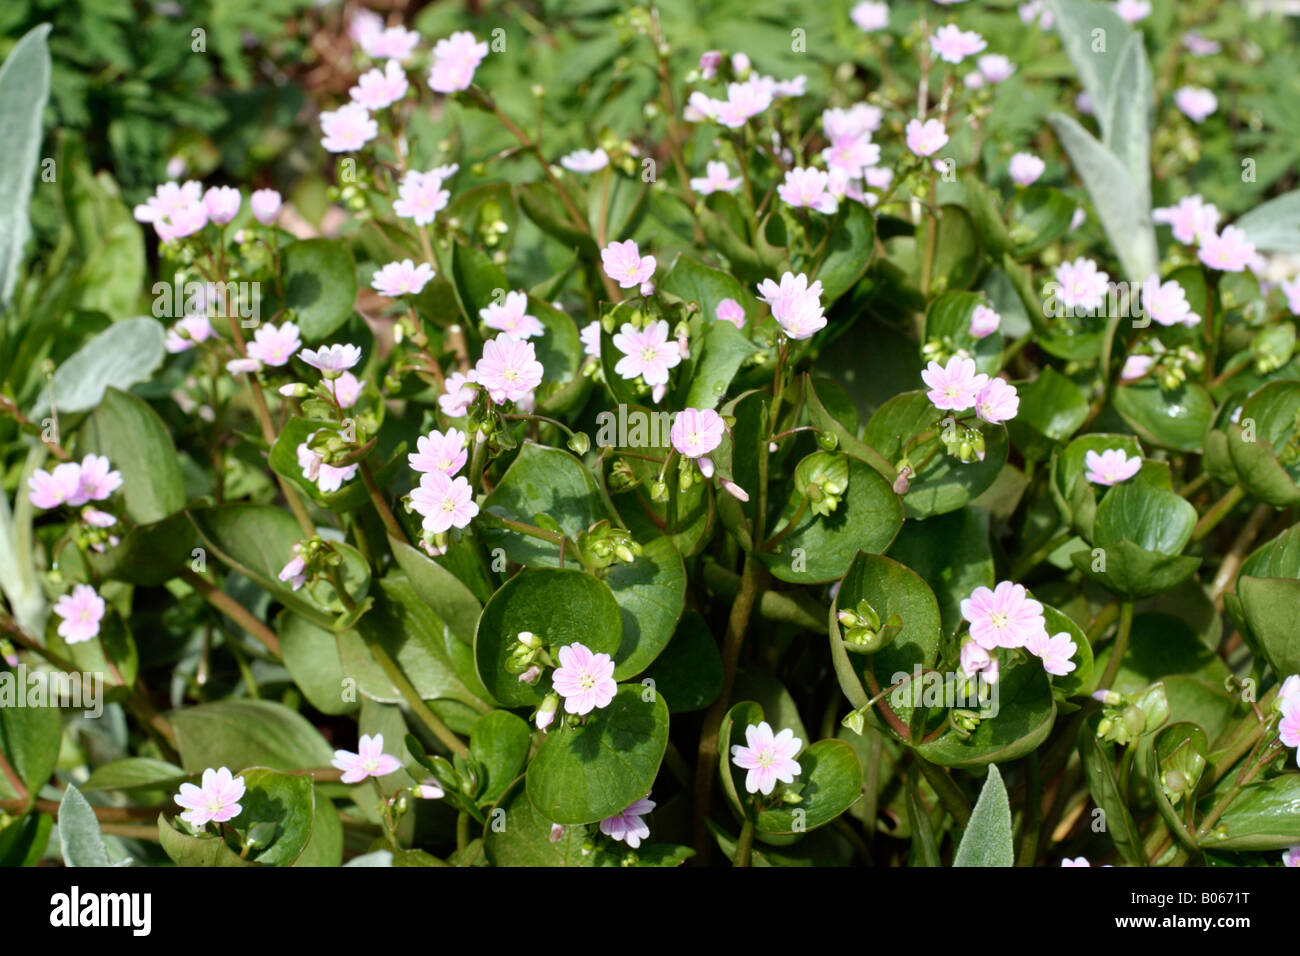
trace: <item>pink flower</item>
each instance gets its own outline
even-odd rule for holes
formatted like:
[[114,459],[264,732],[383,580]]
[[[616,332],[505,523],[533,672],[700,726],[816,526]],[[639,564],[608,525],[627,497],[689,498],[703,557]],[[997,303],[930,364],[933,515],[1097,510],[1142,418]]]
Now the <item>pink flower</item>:
[[727,163],[719,161],[709,161],[706,166],[707,175],[702,178],[694,178],[690,179],[691,190],[700,195],[709,195],[718,191],[730,193],[735,190],[742,182],[741,177],[730,177]]
[[743,307],[735,300],[731,298],[724,298],[717,305],[715,314],[718,320],[730,322],[739,329],[743,329],[746,319]]
[[1119,0],[1115,4],[1115,12],[1128,23],[1135,23],[1145,18],[1150,14],[1152,7],[1151,3],[1144,0]]
[[111,527],[118,521],[114,516],[101,510],[89,506],[82,508],[81,517],[88,525],[99,528]]
[[1076,107],[1081,114],[1088,115],[1093,115],[1095,111],[1093,102],[1089,94],[1085,91],[1081,91],[1075,98],[1075,103]]
[[991,424],[998,424],[1014,418],[1018,412],[1019,400],[1016,388],[999,377],[993,377],[978,393],[975,403],[977,417]]
[[923,123],[918,119],[911,119],[906,126],[906,142],[909,149],[917,156],[926,157],[934,154],[948,142],[948,137],[941,121],[937,119],[929,119]]
[[747,792],[768,795],[773,791],[776,782],[791,783],[801,771],[800,765],[794,758],[802,746],[802,740],[794,737],[791,729],[784,729],[774,736],[770,725],[765,721],[748,726],[745,731],[747,746],[732,745],[732,762],[739,767],[748,771],[745,783]]
[[411,219],[418,225],[427,225],[433,221],[437,213],[447,206],[450,198],[450,191],[443,188],[445,177],[442,173],[445,167],[425,173],[411,170],[404,175],[398,189],[399,197],[393,204],[394,213],[400,217]]
[[1153,209],[1153,221],[1158,224],[1171,224],[1174,238],[1183,244],[1193,244],[1201,234],[1214,231],[1217,227],[1220,217],[1217,207],[1212,204],[1205,203],[1199,195],[1190,195],[1182,199],[1174,206]]
[[1158,276],[1152,275],[1141,286],[1141,301],[1147,315],[1162,326],[1170,326],[1180,324],[1191,327],[1199,323],[1200,319],[1199,315],[1192,313],[1184,291],[1177,281],[1171,280],[1162,284]]
[[575,643],[559,648],[558,655],[560,666],[551,674],[554,690],[564,698],[566,713],[584,715],[594,710],[608,706],[616,692],[618,686],[613,678],[615,666],[610,655],[603,653],[593,654],[584,644]]
[[1195,56],[1203,57],[1219,53],[1223,47],[1219,42],[1208,39],[1196,31],[1188,31],[1183,38],[1183,43],[1187,50]]
[[578,149],[562,157],[559,162],[562,167],[571,172],[582,174],[591,174],[609,165],[609,157],[604,149],[599,147],[595,150]]
[[864,0],[855,5],[850,11],[850,17],[858,28],[865,32],[872,32],[887,29],[889,21],[889,5],[884,2],[871,2],[871,0]]
[[468,409],[476,397],[478,391],[471,378],[458,372],[454,372],[445,378],[445,391],[438,399],[438,404],[443,413],[453,418],[463,417],[468,413]]
[[235,777],[227,767],[217,769],[207,768],[203,773],[200,786],[183,782],[173,800],[186,810],[179,818],[195,827],[205,827],[209,822],[220,823],[227,822],[240,814],[242,809],[239,802],[245,794],[246,784],[242,777]]
[[412,490],[410,496],[413,509],[423,517],[422,528],[437,535],[453,528],[465,528],[480,511],[473,499],[473,492],[466,478],[462,475],[453,479],[440,470],[423,473],[418,488]]
[[751,118],[767,110],[771,105],[773,98],[773,89],[768,85],[752,79],[744,83],[728,83],[728,98],[724,101],[713,100],[711,104],[716,121],[729,128],[740,128]]
[[1031,0],[1018,6],[1018,13],[1021,20],[1025,25],[1030,25],[1037,19],[1041,30],[1050,30],[1054,24],[1054,15],[1045,5],[1044,0]]
[[360,149],[378,134],[378,126],[365,107],[356,102],[349,102],[335,111],[326,111],[321,113],[320,118],[323,135],[322,146],[326,151],[337,153],[354,151]]
[[786,172],[784,180],[778,187],[777,191],[782,201],[795,208],[811,208],[826,214],[834,213],[838,206],[836,199],[827,190],[828,176],[826,172],[811,167],[805,168],[797,167]]
[[1292,696],[1283,700],[1281,706],[1282,719],[1279,725],[1279,738],[1285,746],[1290,747],[1300,748],[1300,696]]
[[343,771],[341,781],[347,784],[358,783],[369,777],[382,777],[400,770],[403,765],[396,757],[383,753],[384,738],[382,734],[377,734],[372,737],[368,735],[361,735],[359,742],[358,754],[343,750],[335,750],[331,765]]
[[414,31],[410,31],[401,26],[395,26],[384,29],[375,28],[365,29],[356,37],[366,55],[378,59],[395,59],[403,62],[410,57],[419,40],[419,34]]
[[1289,310],[1296,315],[1300,315],[1300,275],[1288,281],[1281,281],[1280,287],[1287,300]]
[[323,383],[334,397],[340,408],[352,408],[358,399],[365,384],[365,380],[359,380],[350,372],[345,371],[334,379],[325,379]]
[[981,339],[997,331],[1000,325],[1000,315],[990,307],[983,305],[977,305],[973,311],[970,319],[969,328],[970,334],[977,339]]
[[1290,675],[1283,682],[1279,689],[1277,697],[1277,706],[1280,709],[1282,703],[1293,698],[1300,699],[1300,675]]
[[1149,355],[1135,354],[1127,357],[1119,375],[1122,382],[1127,382],[1137,380],[1145,376],[1155,364],[1155,356]]
[[675,450],[686,458],[699,459],[701,471],[706,478],[713,475],[713,463],[706,456],[720,445],[725,431],[725,423],[714,410],[687,408],[677,415],[670,430],[670,440]]
[[372,287],[382,295],[394,298],[408,294],[418,294],[435,275],[434,268],[425,262],[417,266],[411,259],[390,262],[377,271],[372,278]]
[[234,219],[238,212],[241,204],[241,196],[238,190],[230,187],[210,187],[204,195],[204,203],[209,221],[217,225],[225,225]]
[[145,204],[134,206],[133,215],[136,220],[143,223],[152,223],[160,239],[165,242],[193,234],[203,228],[207,221],[207,209],[203,201],[202,185],[196,181],[187,181],[182,185],[172,182],[163,183],[156,188],[155,195],[146,200]]
[[278,581],[289,583],[293,591],[300,589],[306,582],[305,569],[305,561],[300,554],[301,546],[295,543],[292,548],[293,556],[280,571],[278,575]]
[[476,70],[489,51],[487,42],[477,42],[475,36],[467,31],[460,31],[436,43],[433,50],[433,63],[428,81],[429,85],[435,92],[447,94],[468,89],[472,82]]
[[1023,186],[1029,186],[1040,178],[1045,169],[1045,164],[1042,159],[1030,153],[1020,152],[1013,155],[1009,164],[1009,176],[1017,184]]
[[601,355],[601,324],[599,320],[593,320],[581,329],[580,336],[584,351],[584,355],[591,358],[599,359]]
[[78,477],[78,486],[76,492],[68,498],[68,505],[79,506],[93,500],[104,500],[111,496],[114,491],[121,486],[123,480],[120,472],[111,470],[108,457],[88,453],[82,460]]
[[427,435],[417,437],[417,452],[408,454],[408,462],[411,468],[420,473],[441,472],[449,476],[455,475],[467,462],[466,437],[464,433],[455,428],[449,428],[445,434],[437,430],[433,430]]
[[354,463],[341,467],[334,466],[324,461],[323,457],[311,449],[310,442],[317,432],[313,432],[308,438],[297,447],[296,452],[298,464],[306,480],[315,482],[321,493],[331,493],[339,490],[343,484],[357,475],[358,465]]
[[654,256],[641,256],[637,244],[633,239],[621,243],[613,242],[604,249],[601,254],[604,271],[624,289],[635,287],[649,280],[656,268],[656,260]]
[[173,355],[184,352],[205,341],[213,335],[214,331],[206,315],[190,315],[181,319],[168,331],[164,341],[165,350]]
[[398,60],[390,59],[382,70],[377,68],[368,71],[359,77],[358,84],[349,90],[352,101],[371,111],[382,109],[392,105],[404,97],[408,90],[409,84],[405,73]]
[[1066,631],[1049,637],[1045,629],[1030,638],[1024,645],[1028,652],[1040,658],[1047,673],[1056,676],[1065,676],[1075,669],[1076,665],[1072,659],[1077,647]]
[[871,134],[880,128],[883,118],[882,108],[865,103],[859,103],[847,108],[833,108],[822,111],[823,130],[828,141],[865,136],[869,139]]
[[1283,852],[1282,857],[1283,866],[1289,868],[1295,868],[1300,867],[1300,844],[1289,848]]
[[990,83],[995,84],[1003,82],[1015,73],[1016,67],[1006,56],[999,54],[984,54],[977,59],[978,70],[983,79]]
[[445,793],[441,786],[434,780],[429,780],[414,788],[415,795],[421,799],[440,799],[444,797]]
[[359,347],[349,344],[333,344],[313,350],[305,349],[298,355],[305,363],[323,372],[327,378],[334,378],[343,372],[352,368],[360,361],[362,353]]
[[655,809],[656,803],[648,799],[640,799],[616,815],[603,819],[600,823],[600,831],[615,840],[625,842],[632,848],[639,847],[642,839],[650,837],[649,825],[641,818]]
[[101,620],[105,614],[106,604],[93,588],[84,584],[77,584],[69,595],[62,595],[53,606],[54,613],[64,620],[58,625],[57,633],[68,645],[89,641],[99,634]]
[[623,323],[620,332],[612,337],[613,344],[624,355],[615,366],[615,372],[627,380],[641,376],[648,386],[666,385],[669,377],[669,370],[677,366],[683,357],[675,340],[671,339],[669,323],[663,319],[651,323],[643,329],[638,329],[630,323]]
[[1237,272],[1243,271],[1256,255],[1256,247],[1249,240],[1245,231],[1235,226],[1227,226],[1217,235],[1210,231],[1199,235],[1200,247],[1198,255],[1202,263],[1211,268],[1222,271]]
[[970,597],[960,602],[962,616],[970,625],[971,638],[987,651],[999,647],[1015,648],[1024,646],[1041,632],[1046,631],[1042,604],[1028,597],[1025,587],[1003,580],[992,590],[986,587],[975,588]]
[[250,198],[250,206],[254,216],[259,222],[265,225],[271,225],[277,220],[282,204],[282,198],[278,191],[271,189],[263,189],[253,192]]
[[998,659],[989,651],[973,640],[964,643],[961,648],[960,655],[960,666],[962,671],[968,678],[973,677],[982,672],[984,681],[990,685],[997,683],[1000,669]]
[[1085,454],[1085,478],[1092,483],[1105,486],[1112,486],[1130,479],[1140,470],[1142,463],[1141,457],[1129,458],[1122,449],[1109,449],[1100,453],[1090,450]]
[[1188,86],[1183,86],[1176,91],[1174,95],[1175,103],[1179,110],[1195,123],[1200,124],[1217,110],[1217,98],[1211,90],[1202,87]]
[[261,368],[261,362],[254,358],[239,358],[228,361],[225,366],[226,370],[232,375],[257,373]]
[[516,339],[527,339],[545,334],[544,325],[534,316],[527,314],[528,302],[526,293],[521,291],[513,291],[506,294],[503,303],[494,302],[480,310],[480,316],[488,328],[507,333]]
[[953,64],[961,63],[964,58],[983,51],[987,45],[983,38],[977,33],[972,31],[963,31],[954,24],[940,27],[930,38],[930,46],[934,53],[946,62]]
[[266,365],[277,367],[286,365],[301,346],[298,327],[293,322],[286,322],[278,327],[269,324],[259,327],[255,333],[254,341],[246,346],[248,356]]
[[985,373],[977,373],[976,364],[972,359],[954,355],[944,367],[933,361],[929,362],[922,374],[923,381],[931,389],[926,395],[936,408],[942,410],[964,411],[974,406],[981,391],[990,380]]
[[1077,309],[1088,312],[1099,309],[1107,292],[1109,277],[1107,273],[1098,270],[1097,265],[1093,260],[1080,257],[1073,261],[1061,263],[1054,272],[1059,287],[1058,292],[1062,304],[1068,309]]
[[77,495],[80,483],[80,466],[73,461],[57,465],[51,473],[39,469],[28,478],[29,499],[36,508],[47,509],[58,507]]
[[[869,132],[852,136],[843,136],[833,139],[828,147],[822,150],[821,156],[828,166],[832,175],[837,171],[847,174],[848,179],[859,178],[865,168],[874,166],[880,159],[880,147],[871,141]],[[789,182],[790,172],[785,180]],[[832,195],[836,191],[831,189]]]
[[493,402],[501,404],[507,401],[518,401],[524,398],[541,383],[544,371],[542,364],[536,358],[533,343],[515,339],[508,335],[503,334],[484,343],[483,354],[474,369],[477,383],[487,390]]
[[1090,867],[1089,861],[1084,857],[1081,856],[1074,859],[1066,858],[1062,860],[1061,867]]
[[758,284],[759,299],[769,305],[773,316],[781,326],[786,335],[793,339],[806,339],[826,325],[823,308],[819,299],[823,291],[820,279],[809,284],[806,274],[795,275],[786,271],[782,276],[779,284],[770,278]]
[[716,76],[718,67],[722,64],[723,56],[721,52],[717,50],[710,50],[701,55],[698,62],[698,68],[703,79],[711,79]]
[[742,502],[749,502],[749,495],[741,487],[732,480],[723,478],[720,483],[725,490],[735,498]]

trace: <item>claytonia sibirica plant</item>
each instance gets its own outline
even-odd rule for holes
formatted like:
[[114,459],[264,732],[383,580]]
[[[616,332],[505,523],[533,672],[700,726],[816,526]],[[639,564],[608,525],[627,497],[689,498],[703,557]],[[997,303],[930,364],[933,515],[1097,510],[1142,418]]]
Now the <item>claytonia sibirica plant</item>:
[[[283,42],[258,46],[256,78],[292,86],[237,118],[138,158],[145,188],[118,187],[11,77],[42,76],[43,32],[13,48],[20,67],[0,70],[0,125],[34,141],[1,170],[0,297],[4,495],[0,508],[0,677],[22,668],[100,673],[107,687],[104,732],[56,708],[0,709],[0,860],[31,864],[49,855],[50,791],[86,787],[108,846],[142,864],[338,865],[357,857],[414,866],[932,865],[1294,867],[1300,842],[1300,653],[1294,626],[1300,602],[1300,207],[1292,173],[1289,28],[1209,4],[916,2],[794,5],[552,5],[303,3]],[[57,184],[37,173],[46,154],[58,159]]]

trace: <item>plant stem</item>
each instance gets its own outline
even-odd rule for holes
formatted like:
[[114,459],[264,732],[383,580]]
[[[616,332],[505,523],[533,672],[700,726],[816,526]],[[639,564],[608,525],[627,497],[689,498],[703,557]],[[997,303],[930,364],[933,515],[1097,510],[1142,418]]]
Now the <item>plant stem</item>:
[[360,473],[370,498],[389,536],[398,541],[410,544],[407,536],[389,506],[376,482],[368,461],[364,460],[360,462]]
[[971,813],[971,807],[947,770],[934,764],[917,755],[916,764],[932,787],[944,807],[962,829],[968,825]]
[[736,846],[733,862],[736,867],[746,867],[750,865],[754,832],[754,823],[748,819],[743,824]]
[[1204,538],[1235,506],[1243,498],[1245,493],[1239,484],[1234,486],[1202,516],[1191,533],[1190,541],[1198,541]]
[[210,604],[228,617],[257,639],[277,658],[282,657],[277,635],[264,623],[258,619],[241,604],[214,584],[188,568],[181,570],[180,577],[205,599]]
[[449,750],[460,756],[465,756],[468,752],[468,748],[433,712],[422,698],[417,690],[388,652],[386,648],[375,639],[366,637],[366,633],[363,629],[362,635],[372,656],[380,666],[416,716]]
[[1133,602],[1128,599],[1120,603],[1118,630],[1107,665],[1098,685],[1099,689],[1109,689],[1120,668],[1123,658],[1127,652],[1131,630],[1134,610]]

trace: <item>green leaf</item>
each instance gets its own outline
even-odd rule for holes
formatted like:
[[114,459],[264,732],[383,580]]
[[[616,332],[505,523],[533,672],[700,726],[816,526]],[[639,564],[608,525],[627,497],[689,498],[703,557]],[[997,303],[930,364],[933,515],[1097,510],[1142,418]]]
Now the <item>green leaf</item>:
[[1053,188],[1037,185],[1018,190],[1010,205],[1009,224],[1012,238],[1017,242],[1013,253],[1018,257],[1025,257],[1040,250],[1067,232],[1077,206],[1075,201]]
[[955,855],[953,867],[1010,867],[1014,865],[1014,852],[1011,811],[1007,792],[1000,772],[995,764],[990,764],[987,776]]
[[617,813],[648,794],[652,788],[668,742],[668,709],[662,695],[655,693],[647,701],[640,686],[622,686],[608,707],[591,712],[576,729],[561,718],[547,736],[527,771],[527,795],[546,817],[561,824],[590,824]]
[[176,865],[186,867],[239,867],[254,866],[252,862],[241,858],[227,846],[223,838],[213,835],[199,837],[183,832],[160,814],[158,820],[160,844],[167,855]]
[[862,794],[863,778],[861,765],[852,747],[844,741],[827,739],[816,742],[796,756],[801,769],[794,781],[800,787],[801,802],[794,805],[779,805],[762,810],[757,814],[755,826],[758,831],[771,834],[802,833],[830,822],[848,809]]
[[626,680],[644,671],[668,644],[684,611],[687,579],[682,559],[670,538],[660,537],[643,546],[642,554],[629,564],[619,562],[609,568],[604,579],[619,606],[622,620],[621,643],[614,657],[618,663],[614,676],[616,680]]
[[1194,383],[1186,383],[1176,391],[1166,392],[1153,382],[1127,386],[1122,386],[1114,391],[1114,407],[1140,437],[1159,446],[1182,451],[1201,451],[1213,414],[1214,406],[1213,401],[1203,387]]
[[192,551],[199,538],[187,514],[177,513],[161,521],[132,527],[121,539],[119,543],[102,554],[90,554],[90,564],[95,573],[104,577],[142,586],[161,586],[180,574],[193,558]]
[[1018,387],[1020,401],[1019,414],[1007,424],[1014,444],[1025,456],[1040,459],[1048,457],[1056,445],[1069,439],[1086,421],[1090,409],[1082,390],[1067,378],[1048,366],[1033,381]]
[[830,236],[823,259],[815,277],[822,282],[823,290],[822,302],[827,308],[855,285],[865,272],[871,260],[875,239],[875,221],[866,204],[851,201],[842,203],[834,218],[827,223]]
[[924,333],[925,341],[947,342],[952,348],[964,350],[973,357],[980,372],[996,374],[1001,364],[1001,336],[993,334],[978,339],[970,333],[970,322],[972,314],[977,307],[986,303],[982,296],[969,292],[947,292],[937,297],[930,305],[926,313]]
[[229,699],[182,708],[167,715],[176,731],[182,766],[191,773],[226,766],[235,772],[254,765],[283,770],[329,767],[334,751],[316,729],[301,715],[276,702],[264,700]]
[[355,265],[346,243],[341,240],[317,238],[296,241],[284,246],[280,253],[280,266],[286,307],[295,310],[295,321],[305,342],[314,343],[327,338],[352,316],[358,289]]
[[145,757],[129,757],[96,767],[82,786],[82,791],[112,790],[128,792],[135,790],[156,789],[172,789],[190,776],[184,769],[166,761]]
[[109,387],[100,403],[80,430],[88,450],[108,457],[114,469],[121,471],[126,514],[138,525],[161,521],[179,511],[185,504],[184,481],[176,449],[164,423],[147,403],[134,395]]
[[[1201,561],[1200,557],[1168,555],[1146,550],[1128,540],[1122,539],[1104,546],[1103,555],[1094,556],[1093,552],[1085,549],[1073,552],[1069,557],[1075,566],[1087,576],[1122,598],[1133,599],[1151,597],[1172,589],[1193,574]],[[1104,556],[1105,564],[1099,567],[1098,559]]]
[[911,449],[907,455],[916,466],[935,452],[928,465],[912,478],[910,488],[903,500],[906,517],[926,517],[958,510],[993,484],[1006,460],[1008,448],[1006,431],[1002,426],[985,427],[986,453],[983,461],[961,463],[943,451],[939,430],[946,413],[936,409],[921,389],[898,394],[879,408],[867,423],[863,439],[889,461],[896,462],[903,457],[904,446],[914,436],[933,430],[933,437]]
[[489,826],[484,837],[485,853],[494,867],[589,867],[598,865],[598,853],[583,851],[589,835],[586,827],[578,826],[565,827],[559,839],[553,842],[550,838],[552,821],[534,807],[524,788],[520,785],[501,806],[506,810],[501,826]]
[[[191,511],[190,516],[205,543],[222,562],[253,580],[284,605],[323,627],[332,628],[335,615],[342,612],[343,607],[329,581],[321,581],[295,592],[277,576],[292,555],[292,546],[303,538],[303,532],[290,513],[276,507],[247,504],[235,504]],[[332,546],[343,555],[342,578],[354,602],[360,603],[369,590],[369,565],[356,549],[341,542],[332,542]]]
[[335,715],[356,711],[358,704],[355,698],[350,701],[345,698],[346,677],[335,633],[289,611],[285,611],[278,617],[276,629],[280,640],[281,656],[291,678],[314,708],[326,714]]
[[389,544],[396,560],[419,598],[427,603],[457,639],[471,646],[482,606],[472,591],[448,569],[412,545],[389,538]]
[[971,507],[921,521],[906,522],[889,550],[890,556],[916,573],[930,586],[938,601],[945,635],[954,635],[963,624],[959,605],[977,587],[993,587],[995,583],[994,563],[989,544],[989,513],[982,508]]
[[1300,774],[1289,773],[1247,787],[1231,802],[1221,818],[1218,829],[1227,835],[1220,838],[1212,834],[1202,840],[1202,846],[1207,849],[1259,851],[1285,849],[1300,842],[1300,813],[1295,812],[1300,803]]
[[1122,540],[1128,540],[1146,550],[1166,555],[1178,555],[1187,543],[1197,522],[1197,513],[1192,505],[1176,493],[1159,488],[1140,480],[1129,480],[1109,489],[1097,509],[1093,532],[1094,544],[1105,549]]
[[1300,671],[1300,644],[1295,635],[1297,601],[1300,601],[1300,580],[1291,580],[1242,576],[1237,581],[1237,593],[1251,633],[1276,673],[1283,677]]
[[109,857],[94,810],[77,788],[69,783],[60,801],[57,821],[63,862],[68,867],[107,867],[111,865]]
[[250,852],[248,859],[263,865],[280,866],[290,865],[301,855],[312,836],[315,810],[315,797],[311,777],[307,775],[290,775],[264,768],[245,769],[241,774],[246,786],[246,792],[240,801],[241,811],[229,824],[244,835],[261,825],[262,846]]
[[486,779],[481,781],[476,797],[480,806],[495,804],[522,772],[531,746],[530,726],[520,718],[506,711],[497,710],[485,715],[476,722],[470,736],[469,748],[470,756],[479,761],[486,771]]
[[698,711],[712,703],[720,691],[723,677],[722,662],[716,641],[703,617],[694,611],[686,611],[668,645],[643,673],[643,680],[652,680],[655,687],[665,695],[672,713]]
[[537,706],[548,688],[545,680],[534,686],[518,682],[517,675],[506,672],[505,665],[521,631],[530,631],[554,649],[579,642],[595,653],[619,654],[622,641],[621,610],[609,587],[602,581],[576,568],[558,569],[526,569],[515,575],[487,602],[479,621],[474,643],[476,666],[483,684],[495,698],[508,706]]
[[53,818],[47,813],[30,813],[15,819],[0,830],[0,865],[7,868],[36,866],[45,855],[53,825]]
[[[107,388],[127,389],[137,383],[147,380],[163,361],[165,330],[155,319],[142,317],[125,319],[117,322],[95,336],[59,365],[53,376],[53,387],[58,410],[62,413],[87,411],[99,404]],[[43,390],[29,417],[38,418],[48,412],[48,390]]]
[[41,24],[30,30],[13,47],[0,70],[0,141],[6,144],[6,162],[0,165],[0,313],[9,306],[25,247],[31,232],[28,212],[42,140],[42,120],[50,89],[51,63],[47,43],[50,24]]
[[1247,238],[1260,252],[1300,253],[1300,190],[1294,190],[1262,203],[1240,216],[1234,224],[1246,232]]
[[[862,691],[863,684],[871,686],[869,674],[874,673],[875,686],[882,690],[896,682],[895,674],[932,667],[938,654],[941,626],[939,606],[933,593],[923,579],[908,567],[888,557],[859,552],[845,575],[831,611],[829,632],[833,663],[843,691],[855,708],[862,707],[869,695]],[[883,623],[897,614],[901,621],[901,629],[887,646],[872,655],[851,655],[844,649],[837,614],[840,609],[853,609],[865,599]]]
[[[578,459],[564,450],[526,442],[498,484],[482,503],[483,510],[532,525],[536,515],[547,515],[556,521],[564,533],[572,538],[605,516],[593,475]],[[554,567],[558,565],[559,547],[549,542],[510,530],[490,527],[485,522],[481,532],[488,553],[500,546],[511,561],[524,565]]]
[[1122,450],[1127,457],[1143,457],[1141,448],[1136,439],[1128,435],[1093,433],[1074,438],[1065,448],[1054,452],[1051,463],[1051,483],[1052,495],[1063,518],[1086,537],[1091,538],[1097,502],[1098,490],[1085,478],[1086,470],[1085,459],[1089,451],[1101,453],[1107,450]]
[[1157,272],[1158,258],[1154,230],[1150,217],[1150,195],[1134,179],[1122,160],[1094,138],[1075,119],[1060,113],[1053,113],[1048,118],[1089,193],[1098,216],[1128,278],[1136,282]]
[[[706,328],[700,343],[692,348],[693,358],[679,378],[679,382],[687,387],[680,399],[681,406],[687,408],[712,409],[723,399],[734,376],[746,359],[757,352],[758,348],[738,329],[728,321],[713,320]],[[679,385],[678,392],[684,391]]]
[[1130,865],[1143,866],[1146,862],[1141,835],[1129,811],[1115,773],[1113,747],[1098,740],[1093,726],[1085,722],[1079,729],[1079,745],[1092,802],[1105,813],[1106,832],[1125,861]]
[[[0,749],[31,797],[43,787],[54,771],[60,747],[62,725],[60,709],[54,707],[42,706],[26,706],[26,688],[18,688],[16,678],[0,681]],[[13,789],[7,775],[0,773],[0,798],[13,799],[19,796]]]
[[[859,550],[877,553],[886,550],[903,523],[903,507],[888,482],[871,466],[854,458],[848,458],[849,478],[848,487],[838,507],[829,515],[817,515],[807,508],[795,524],[795,530],[771,549],[760,552],[759,557],[776,578],[794,583],[827,582],[843,575]],[[802,496],[794,489],[773,533],[780,533],[799,509]]]
[[936,234],[934,259],[931,270],[933,291],[965,289],[970,286],[978,272],[980,253],[980,238],[970,214],[964,207],[950,204],[940,206]]

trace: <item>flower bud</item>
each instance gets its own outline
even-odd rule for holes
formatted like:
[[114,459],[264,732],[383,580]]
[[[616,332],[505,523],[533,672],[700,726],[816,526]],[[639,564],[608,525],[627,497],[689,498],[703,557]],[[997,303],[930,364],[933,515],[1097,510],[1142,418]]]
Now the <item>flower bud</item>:
[[537,712],[535,719],[538,729],[544,731],[551,725],[554,720],[559,704],[558,694],[550,693],[544,699]]
[[529,631],[518,632],[517,639],[519,643],[531,649],[539,649],[542,645],[542,641],[536,635]]

